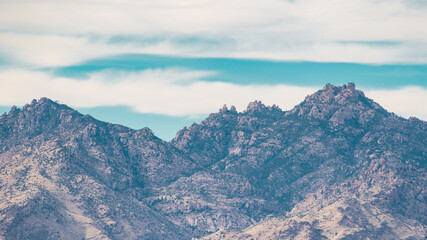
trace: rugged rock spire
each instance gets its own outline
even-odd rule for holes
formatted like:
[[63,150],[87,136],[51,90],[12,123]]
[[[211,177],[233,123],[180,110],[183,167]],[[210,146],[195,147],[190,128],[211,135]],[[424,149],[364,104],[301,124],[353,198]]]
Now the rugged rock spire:
[[267,108],[261,101],[255,100],[255,101],[248,104],[246,111],[261,111],[266,108]]

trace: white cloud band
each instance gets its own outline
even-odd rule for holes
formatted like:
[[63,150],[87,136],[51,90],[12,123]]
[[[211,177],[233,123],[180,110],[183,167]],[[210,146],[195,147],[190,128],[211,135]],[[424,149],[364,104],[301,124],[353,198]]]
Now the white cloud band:
[[[259,99],[268,105],[277,104],[283,109],[290,109],[302,101],[306,95],[313,93],[319,88],[293,86],[280,84],[276,85],[242,85],[230,83],[203,81],[206,77],[213,76],[214,72],[177,69],[150,69],[145,71],[135,72],[118,72],[104,71],[92,74],[86,79],[77,79],[57,77],[45,72],[36,72],[20,70],[11,70],[0,72],[0,105],[22,105],[30,102],[33,98],[48,97],[62,102],[73,107],[115,106],[119,105],[128,106],[137,112],[163,114],[175,116],[195,116],[217,111],[223,104],[234,105],[240,110],[244,110],[249,102]],[[421,103],[427,102],[427,89],[420,87],[404,87],[399,89],[383,90],[366,90],[366,95],[378,102],[387,109],[405,117],[414,116],[427,120],[427,107]]]
[[[399,0],[378,1],[374,0],[309,0],[301,1],[267,0],[262,2],[253,0],[220,1],[216,0],[154,1],[91,1],[51,0],[18,1],[0,1],[0,51],[21,62],[38,66],[62,66],[78,63],[90,59],[123,53],[148,53],[187,56],[221,57],[338,62],[379,63],[427,63],[427,29],[423,23],[427,22],[427,5],[421,1]],[[115,36],[130,36],[136,39],[126,43],[116,44],[108,40]],[[199,38],[217,42],[213,45],[202,41],[188,44],[182,38],[194,39]]]

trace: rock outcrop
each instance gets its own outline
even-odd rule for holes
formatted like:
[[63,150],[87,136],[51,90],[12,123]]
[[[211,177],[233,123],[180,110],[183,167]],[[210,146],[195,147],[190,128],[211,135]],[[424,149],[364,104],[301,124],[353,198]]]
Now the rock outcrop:
[[149,129],[134,130],[121,126],[102,122],[45,98],[31,103],[20,109],[15,107],[7,114],[0,117],[0,234],[6,239],[189,239],[193,238],[222,239],[425,239],[427,222],[426,164],[427,154],[427,123],[415,118],[405,119],[388,112],[350,84],[342,86],[327,85],[287,112],[276,106],[266,106],[258,101],[250,103],[244,112],[225,106],[202,122],[181,130],[170,143],[157,139]]

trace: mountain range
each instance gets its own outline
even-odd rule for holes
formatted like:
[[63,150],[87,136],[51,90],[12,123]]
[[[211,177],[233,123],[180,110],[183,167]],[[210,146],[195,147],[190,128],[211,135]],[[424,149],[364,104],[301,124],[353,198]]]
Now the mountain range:
[[350,83],[342,86],[326,85],[289,111],[283,111],[277,105],[267,106],[258,101],[253,102],[242,112],[224,106],[216,113],[212,113],[203,121],[180,130],[171,142],[162,141],[148,128],[138,130],[100,121],[47,98],[36,99],[21,108],[14,107],[0,117],[0,239],[283,239],[427,239],[427,123],[414,117],[405,119],[387,111]]

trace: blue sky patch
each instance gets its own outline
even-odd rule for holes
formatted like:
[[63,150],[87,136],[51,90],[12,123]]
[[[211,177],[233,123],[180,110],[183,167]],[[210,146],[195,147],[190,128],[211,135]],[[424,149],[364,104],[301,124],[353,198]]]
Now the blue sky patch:
[[58,75],[66,77],[83,78],[92,73],[107,69],[130,71],[138,71],[147,69],[166,68],[178,68],[214,71],[219,73],[202,80],[211,81],[215,81],[228,82],[240,84],[283,84],[303,86],[322,86],[327,83],[342,85],[348,82],[355,82],[357,86],[367,88],[395,88],[410,85],[414,85],[427,87],[427,65],[372,65],[349,63],[292,62],[286,62],[262,60],[231,59],[221,58],[190,58],[166,56],[137,54],[122,55],[106,58],[93,60],[77,65],[51,69]]

